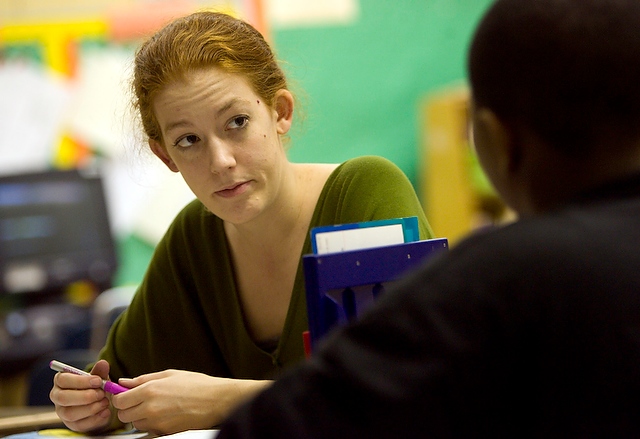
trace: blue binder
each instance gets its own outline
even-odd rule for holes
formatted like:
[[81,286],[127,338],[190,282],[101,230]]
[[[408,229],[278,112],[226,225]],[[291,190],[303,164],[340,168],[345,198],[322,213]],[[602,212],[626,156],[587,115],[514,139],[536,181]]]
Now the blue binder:
[[320,339],[326,335],[334,326],[344,324],[362,313],[384,289],[386,283],[394,281],[429,257],[448,248],[448,240],[444,238],[410,242],[389,246],[320,255],[310,254],[303,256],[310,340],[312,349],[316,347]]

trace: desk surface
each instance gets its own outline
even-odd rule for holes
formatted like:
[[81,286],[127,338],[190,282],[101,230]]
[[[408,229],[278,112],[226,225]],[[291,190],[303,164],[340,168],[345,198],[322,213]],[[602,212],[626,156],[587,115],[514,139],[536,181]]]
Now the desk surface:
[[[55,413],[53,407],[0,407],[0,439],[11,434],[30,432],[52,428],[64,428],[64,424],[60,420]],[[166,436],[167,439],[215,439],[219,431],[211,429],[209,430],[191,430],[171,435]],[[102,437],[129,439],[154,439],[159,436],[143,432],[139,432],[134,429],[125,434],[119,433],[117,435],[99,436],[94,437],[98,439]],[[82,436],[87,438],[90,436]]]
[[55,413],[53,407],[0,407],[0,437],[11,434],[47,428],[63,427],[63,424]]

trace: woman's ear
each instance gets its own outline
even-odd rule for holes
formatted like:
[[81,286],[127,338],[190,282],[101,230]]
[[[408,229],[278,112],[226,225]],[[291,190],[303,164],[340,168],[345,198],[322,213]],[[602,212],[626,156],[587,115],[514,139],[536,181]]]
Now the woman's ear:
[[282,89],[276,93],[274,101],[274,108],[277,114],[276,126],[278,134],[286,134],[291,127],[293,118],[294,106],[294,98],[290,91]]
[[177,167],[169,155],[166,149],[158,142],[149,138],[149,145],[154,154],[173,172],[179,172]]

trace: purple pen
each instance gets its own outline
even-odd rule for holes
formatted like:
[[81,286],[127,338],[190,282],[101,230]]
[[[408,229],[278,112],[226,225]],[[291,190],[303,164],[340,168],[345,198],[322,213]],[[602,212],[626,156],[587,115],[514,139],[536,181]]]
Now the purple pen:
[[[66,372],[75,374],[77,375],[90,376],[92,375],[82,370],[58,361],[53,359],[50,363],[50,368],[55,371],[60,372]],[[123,392],[129,390],[129,389],[111,381],[106,380],[102,379],[102,388],[107,392],[113,394],[118,394]]]

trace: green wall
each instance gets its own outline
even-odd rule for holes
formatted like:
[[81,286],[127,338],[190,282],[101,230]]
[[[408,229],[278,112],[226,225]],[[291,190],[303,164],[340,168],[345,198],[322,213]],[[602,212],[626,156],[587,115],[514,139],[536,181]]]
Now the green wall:
[[[381,155],[395,162],[417,187],[420,130],[418,116],[419,103],[428,94],[450,85],[464,81],[467,45],[477,21],[492,0],[360,0],[360,17],[354,24],[346,25],[286,30],[273,29],[273,45],[287,72],[299,100],[299,111],[303,116],[291,132],[290,159],[295,162],[323,162],[336,163],[360,155]],[[121,265],[115,284],[137,283],[141,280],[152,253],[152,247],[135,237],[128,237],[119,243]]]
[[289,156],[294,162],[339,162],[358,155],[372,154],[385,156],[402,168],[416,186],[418,178],[419,103],[426,95],[443,87],[464,81],[466,51],[473,29],[491,0],[360,0],[360,19],[350,25],[289,30],[274,30],[274,47],[294,84],[302,90],[300,98],[305,120],[294,128]]

